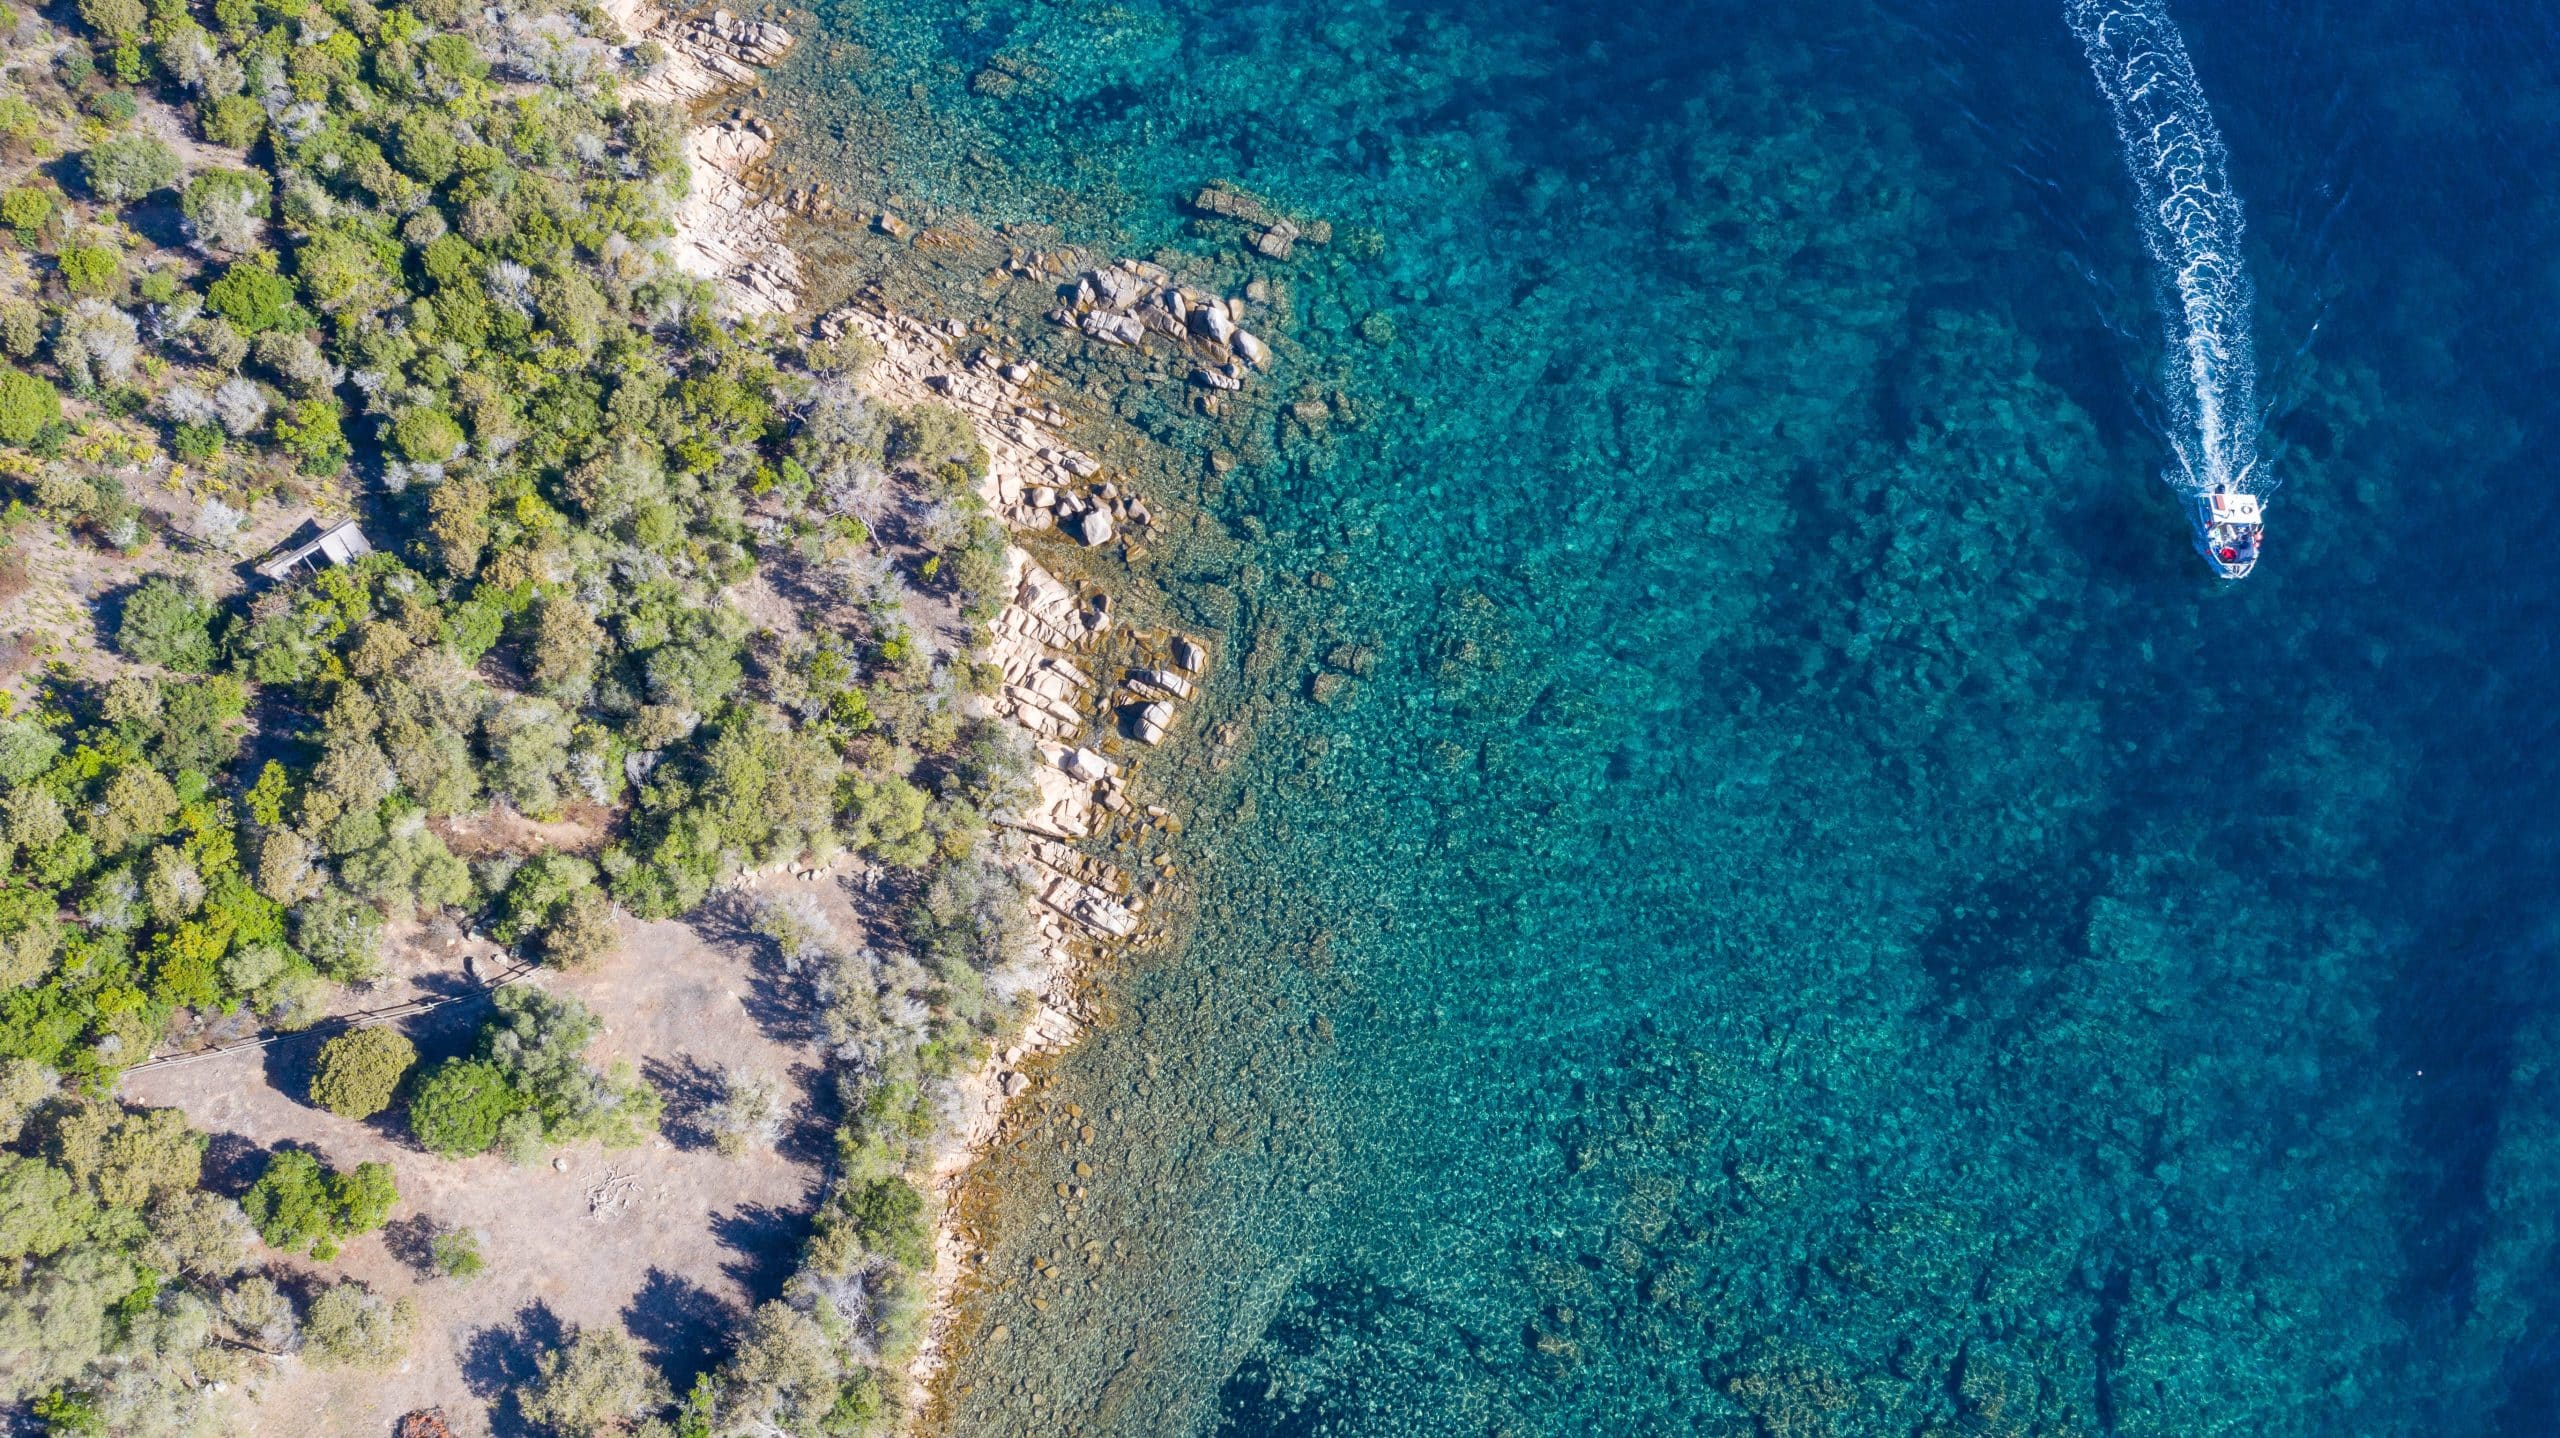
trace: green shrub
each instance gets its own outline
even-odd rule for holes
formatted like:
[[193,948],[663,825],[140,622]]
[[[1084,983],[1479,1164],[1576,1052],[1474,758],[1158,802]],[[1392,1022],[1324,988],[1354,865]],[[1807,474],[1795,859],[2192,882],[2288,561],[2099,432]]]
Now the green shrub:
[[395,126],[394,153],[401,167],[411,175],[428,184],[440,184],[454,173],[460,153],[460,143],[449,120],[442,114],[422,109],[403,116]]
[[277,416],[273,427],[278,446],[298,460],[302,473],[317,476],[332,474],[341,468],[353,452],[342,431],[339,407],[334,400],[322,396],[295,401]]
[[173,456],[184,461],[199,463],[218,457],[225,445],[226,435],[218,423],[180,424],[173,427],[170,446]]
[[675,1401],[669,1385],[628,1335],[616,1328],[578,1329],[568,1347],[539,1354],[534,1380],[518,1391],[520,1410],[526,1419],[558,1434],[589,1438],[626,1433]]
[[376,907],[332,886],[293,910],[292,938],[295,948],[307,957],[318,974],[343,982],[356,982],[372,977],[380,971],[380,935],[384,920]]
[[598,888],[586,887],[573,893],[541,931],[539,946],[544,962],[562,969],[577,969],[608,955],[619,941],[610,900]]
[[342,1117],[360,1120],[385,1110],[417,1057],[415,1045],[398,1031],[383,1025],[357,1029],[328,1040],[320,1049],[310,1090],[314,1103]]
[[65,284],[75,295],[104,296],[114,293],[120,270],[118,251],[111,247],[75,245],[65,248],[57,258]]
[[391,1368],[408,1354],[417,1322],[415,1307],[410,1300],[387,1301],[360,1283],[348,1279],[323,1292],[312,1301],[305,1329],[305,1352],[312,1362],[323,1367],[354,1367],[378,1370]]
[[327,1174],[317,1157],[298,1149],[282,1149],[272,1155],[264,1173],[242,1198],[242,1207],[264,1242],[282,1251],[304,1253],[331,1234],[334,1212]]
[[392,438],[397,448],[410,460],[440,463],[452,458],[465,442],[461,426],[442,410],[428,407],[411,407],[400,412],[392,424]]
[[79,0],[76,10],[83,24],[98,35],[112,39],[134,36],[142,32],[148,19],[148,13],[142,0]]
[[21,185],[0,193],[0,222],[17,231],[23,238],[32,236],[51,217],[55,206],[54,193],[48,189],[32,185]]
[[138,103],[132,94],[123,90],[107,90],[91,97],[87,106],[90,112],[111,127],[119,127],[132,121],[138,113]]
[[486,1061],[455,1059],[437,1066],[418,1086],[408,1113],[413,1134],[427,1149],[445,1158],[462,1158],[486,1152],[496,1138],[501,1122],[521,1107],[521,1101],[501,1071]]
[[203,672],[210,669],[215,655],[211,629],[216,612],[211,602],[193,583],[157,574],[144,581],[125,602],[115,637],[116,648],[128,658],[182,672]]
[[245,150],[255,143],[267,123],[265,112],[256,100],[244,95],[230,95],[216,98],[200,106],[199,119],[203,136],[209,143],[227,148]]
[[486,1266],[476,1233],[472,1230],[450,1228],[437,1232],[430,1242],[429,1254],[431,1267],[442,1276],[465,1283],[483,1272]]
[[596,874],[594,865],[574,855],[547,849],[516,867],[500,900],[500,915],[491,933],[503,943],[521,943],[547,923],[575,893],[592,890]]
[[310,318],[295,300],[295,290],[291,281],[277,273],[272,256],[261,254],[235,263],[207,287],[207,306],[244,336],[310,327]]
[[62,415],[59,393],[51,382],[39,376],[30,375],[5,364],[0,364],[0,441],[22,446],[35,442],[47,429],[60,423]]
[[151,136],[139,133],[116,136],[100,143],[82,154],[82,175],[96,196],[110,204],[126,203],[173,184],[182,171],[177,157],[167,144]]

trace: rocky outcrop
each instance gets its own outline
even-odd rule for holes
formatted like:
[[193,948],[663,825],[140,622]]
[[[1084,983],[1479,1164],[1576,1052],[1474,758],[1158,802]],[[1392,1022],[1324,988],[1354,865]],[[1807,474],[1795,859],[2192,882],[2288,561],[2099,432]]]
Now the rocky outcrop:
[[1148,262],[1126,259],[1078,275],[1072,287],[1061,287],[1062,304],[1049,315],[1054,322],[1073,327],[1099,344],[1120,348],[1143,348],[1151,335],[1196,360],[1191,380],[1204,390],[1233,392],[1242,389],[1248,371],[1267,369],[1273,356],[1267,341],[1243,328],[1247,299],[1196,292],[1177,283],[1171,272]]
[[[981,493],[994,511],[1016,530],[1056,529],[1093,547],[1124,539],[1152,524],[1155,516],[1143,500],[1102,477],[1102,461],[1065,443],[1057,433],[1068,417],[1034,391],[1039,377],[1033,365],[983,352],[962,364],[948,353],[951,335],[912,317],[886,315],[857,306],[830,313],[813,326],[818,338],[835,339],[856,331],[880,346],[883,357],[870,368],[865,382],[881,397],[902,404],[932,401],[958,409],[972,421],[991,458]],[[1096,631],[1107,626],[1107,604],[1097,615],[1072,600],[1071,626]]]
[[757,82],[757,71],[782,59],[795,39],[782,25],[747,19],[721,8],[707,14],[675,21],[648,0],[603,0],[603,8],[633,44],[655,42],[663,53],[657,64],[624,87],[626,95],[653,102],[684,104],[722,91],[749,87]]
[[[724,120],[692,129],[683,143],[691,184],[672,217],[676,233],[670,248],[678,269],[717,285],[724,310],[734,315],[782,314],[796,307],[803,282],[797,256],[784,244],[784,209],[761,198],[748,177],[771,154],[775,133],[771,124],[740,109]],[[636,98],[680,105],[755,84],[758,67],[771,64],[788,52],[794,38],[780,25],[744,19],[724,9],[674,22],[644,0],[606,0],[605,9],[634,45],[654,41],[664,56],[627,89]]]

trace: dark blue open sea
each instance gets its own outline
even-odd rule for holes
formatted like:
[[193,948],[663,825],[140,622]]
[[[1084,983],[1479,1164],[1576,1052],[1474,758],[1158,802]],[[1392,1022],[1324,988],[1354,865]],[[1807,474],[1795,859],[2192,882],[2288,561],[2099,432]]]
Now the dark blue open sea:
[[[1200,911],[1186,946],[1115,979],[1119,1019],[1066,1060],[1063,1099],[1106,1121],[1086,1202],[1049,1198],[1071,1156],[1035,1143],[990,1168],[1024,1213],[999,1241],[936,1425],[968,1435],[2545,1435],[2560,1431],[2560,941],[2553,847],[2560,398],[2560,12],[2517,2],[2174,4],[2246,215],[2269,501],[2267,559],[2235,585],[2200,564],[2168,485],[2153,277],[2117,132],[2058,1],[1598,0],[823,0],[823,35],[785,70],[807,157],[900,202],[1278,286],[1256,320],[1283,349],[1263,406],[1213,425],[1168,393],[1122,397],[1121,414],[1190,458],[1162,483],[1182,534],[1139,562],[1172,617],[1218,641],[1203,733],[1234,716],[1255,735],[1233,763],[1156,765],[1189,821],[1180,856]],[[1334,242],[1267,262],[1184,202],[1221,177],[1334,226]],[[1040,1279],[1030,1260],[1088,1253],[1075,1284]]]

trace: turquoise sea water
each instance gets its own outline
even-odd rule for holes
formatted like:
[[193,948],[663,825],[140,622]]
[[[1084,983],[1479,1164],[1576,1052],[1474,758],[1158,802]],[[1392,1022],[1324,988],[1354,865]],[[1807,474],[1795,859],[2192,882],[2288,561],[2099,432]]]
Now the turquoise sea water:
[[[1178,855],[1200,907],[1190,944],[1118,980],[1119,1019],[1066,1062],[1058,1126],[992,1168],[1024,1213],[997,1246],[940,1427],[963,1434],[2540,1434],[2560,1397],[2560,981],[2551,976],[2552,548],[2554,30],[2545,6],[2302,4],[2179,12],[2247,205],[2274,469],[2269,558],[2239,586],[2206,575],[2158,474],[2149,278],[2112,129],[2056,4],[1762,5],[989,0],[943,8],[841,0],[781,76],[807,160],[864,196],[1280,284],[1275,401],[1214,425],[1168,388],[1093,391],[1198,463],[1159,480],[1196,525],[1140,563],[1174,618],[1220,641],[1210,712],[1254,726],[1233,764],[1157,766],[1192,822]],[[1335,243],[1269,263],[1182,203],[1220,177],[1335,225]],[[1049,1199],[1078,1158],[1096,1167],[1085,1202]]]

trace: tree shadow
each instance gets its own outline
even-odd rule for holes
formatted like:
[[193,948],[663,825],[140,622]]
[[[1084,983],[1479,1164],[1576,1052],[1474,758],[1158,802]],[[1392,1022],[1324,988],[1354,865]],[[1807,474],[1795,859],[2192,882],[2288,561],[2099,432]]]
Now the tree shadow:
[[188,237],[174,191],[164,191],[126,207],[122,217],[127,225],[162,250],[179,250],[186,246]]
[[259,1052],[263,1076],[269,1086],[303,1104],[311,1104],[311,1083],[316,1070],[317,1056],[321,1044],[346,1028],[343,1024],[325,1021],[313,1027],[294,1034],[279,1037]]
[[383,1244],[392,1257],[422,1277],[432,1276],[434,1272],[433,1242],[442,1226],[424,1214],[415,1214],[387,1223],[381,1232]]
[[766,1204],[749,1204],[711,1216],[710,1227],[714,1239],[737,1256],[721,1265],[723,1273],[733,1279],[754,1303],[777,1297],[785,1280],[797,1267],[811,1212],[808,1202],[789,1208]]
[[689,1152],[705,1151],[716,1146],[711,1117],[727,1095],[724,1072],[688,1053],[668,1058],[648,1057],[642,1064],[642,1075],[660,1094],[666,1103],[660,1131],[676,1148]]
[[564,1324],[546,1303],[537,1301],[519,1310],[508,1323],[477,1329],[463,1338],[457,1358],[466,1385],[474,1395],[487,1401],[492,1438],[538,1438],[539,1430],[526,1421],[516,1402],[514,1390],[534,1377],[538,1355],[561,1346],[568,1340]]
[[241,1134],[230,1132],[218,1132],[210,1135],[204,1155],[200,1187],[217,1195],[237,1200],[262,1176],[274,1151]]
[[680,1395],[687,1391],[700,1374],[711,1368],[727,1348],[742,1316],[733,1304],[695,1283],[653,1266],[641,1287],[620,1313],[625,1327]]
[[774,1148],[777,1155],[794,1163],[822,1167],[832,1161],[836,1153],[836,1133],[843,1116],[841,1097],[822,1064],[794,1063],[785,1077],[785,1098],[796,1100],[788,1103]]
[[769,1038],[782,1043],[805,1042],[814,1033],[805,966],[786,959],[777,943],[754,930],[758,898],[741,891],[720,892],[687,920],[706,944],[744,959],[748,970],[747,991],[740,997],[745,1012]]

